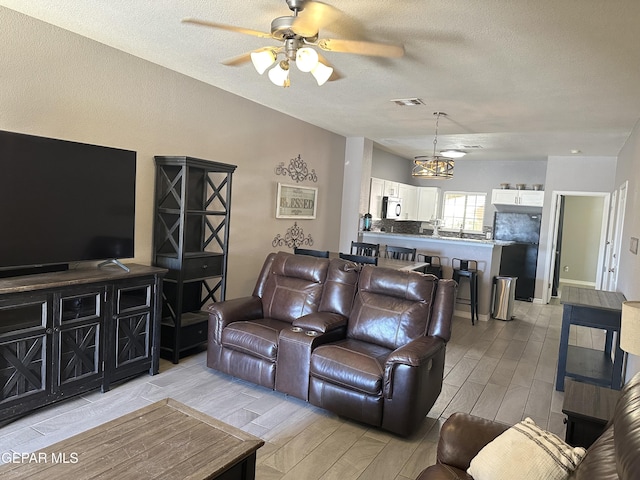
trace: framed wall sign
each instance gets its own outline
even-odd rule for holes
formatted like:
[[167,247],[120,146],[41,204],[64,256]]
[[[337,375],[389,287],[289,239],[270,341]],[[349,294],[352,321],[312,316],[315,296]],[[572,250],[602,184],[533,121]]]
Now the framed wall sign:
[[317,188],[289,185],[278,183],[276,210],[276,218],[289,219],[316,219],[317,194]]

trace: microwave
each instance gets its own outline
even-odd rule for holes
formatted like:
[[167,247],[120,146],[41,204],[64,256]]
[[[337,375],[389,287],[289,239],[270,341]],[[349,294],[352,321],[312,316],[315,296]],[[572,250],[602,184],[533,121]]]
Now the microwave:
[[395,197],[389,197],[385,196],[383,199],[383,205],[382,217],[388,219],[400,219],[402,214],[402,199]]

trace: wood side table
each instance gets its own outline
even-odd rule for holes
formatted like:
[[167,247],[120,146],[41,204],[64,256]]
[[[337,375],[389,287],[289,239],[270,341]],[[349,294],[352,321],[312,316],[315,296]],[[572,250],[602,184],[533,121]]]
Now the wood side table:
[[568,378],[565,383],[565,391],[562,412],[567,415],[567,422],[565,441],[571,445],[587,448],[602,434],[607,423],[613,416],[615,408],[620,392],[616,390],[576,381]]
[[[565,377],[570,377],[618,390],[622,387],[622,378],[623,352],[619,346],[619,336],[622,304],[626,299],[620,292],[611,292],[575,287],[564,287],[561,296],[561,302],[563,306],[563,313],[557,370],[556,391],[564,391]],[[600,350],[569,345],[570,324],[606,330],[606,338],[604,351]],[[612,353],[615,359],[611,360]]]

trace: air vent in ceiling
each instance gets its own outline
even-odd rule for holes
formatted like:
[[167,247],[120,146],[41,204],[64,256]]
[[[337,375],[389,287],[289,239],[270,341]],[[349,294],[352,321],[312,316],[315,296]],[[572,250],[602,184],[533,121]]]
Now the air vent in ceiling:
[[480,145],[463,145],[462,148],[467,149],[481,149],[484,148]]
[[415,106],[424,105],[424,103],[421,99],[417,98],[407,98],[405,99],[392,99],[391,101],[395,103],[396,105],[401,106]]

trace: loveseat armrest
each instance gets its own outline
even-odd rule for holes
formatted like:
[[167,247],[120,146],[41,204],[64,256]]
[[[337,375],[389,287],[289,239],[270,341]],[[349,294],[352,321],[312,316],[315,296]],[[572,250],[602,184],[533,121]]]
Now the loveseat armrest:
[[445,342],[439,338],[435,337],[419,337],[393,351],[387,358],[385,364],[385,375],[384,394],[386,398],[393,398],[394,370],[399,365],[404,365],[417,368],[428,367],[431,359],[439,353],[445,346]]
[[394,364],[399,363],[417,367],[428,361],[442,348],[445,343],[442,339],[435,337],[424,336],[415,339],[392,352],[386,359],[385,369],[392,368]]
[[428,337],[422,336],[400,347],[391,353],[387,358],[385,364],[385,376],[384,394],[386,398],[392,398],[393,394],[394,376],[394,371],[398,365],[404,365],[417,368],[428,367],[431,359],[439,353],[445,346],[445,342],[441,339],[437,337]]
[[383,390],[383,409],[382,428],[403,436],[408,435],[420,426],[441,392],[446,348],[446,343],[438,337],[419,337],[390,353],[384,365]]
[[451,415],[444,423],[441,428],[437,451],[437,459],[439,463],[449,465],[465,471],[469,468],[470,462],[479,452],[485,446],[510,427],[501,423],[485,419],[465,413],[458,412]]
[[307,331],[314,331],[320,333],[324,333],[341,328],[345,328],[347,324],[347,318],[339,314],[330,312],[315,312],[298,318],[293,321],[292,325]]
[[213,303],[206,309],[209,313],[209,340],[220,344],[223,330],[231,323],[238,321],[253,320],[262,318],[263,314],[261,298],[254,296],[250,296]]

